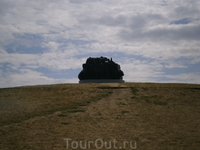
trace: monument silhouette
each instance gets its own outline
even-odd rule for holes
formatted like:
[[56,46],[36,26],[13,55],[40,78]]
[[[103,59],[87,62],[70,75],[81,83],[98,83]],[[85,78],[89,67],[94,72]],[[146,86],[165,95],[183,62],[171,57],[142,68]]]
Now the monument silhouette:
[[102,56],[100,57],[94,57],[96,58],[89,57],[86,61],[86,63],[82,65],[83,69],[79,74],[78,77],[80,79],[79,83],[92,82],[124,82],[123,78],[124,74],[122,70],[120,69],[120,65],[116,63],[112,60],[112,58],[110,59],[106,57],[102,57]]

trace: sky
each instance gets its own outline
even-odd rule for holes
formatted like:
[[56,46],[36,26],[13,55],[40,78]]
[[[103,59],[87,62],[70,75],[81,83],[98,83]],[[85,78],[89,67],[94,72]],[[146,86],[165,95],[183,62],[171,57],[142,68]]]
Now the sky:
[[121,69],[124,73],[123,79],[127,82],[145,82],[168,83],[189,83],[200,84],[200,0],[156,0],[152,1],[148,0],[31,0],[0,0],[0,88],[30,85],[57,84],[58,83],[79,83],[78,74],[82,69],[82,65],[88,57],[96,57],[105,56],[109,58],[120,65]]

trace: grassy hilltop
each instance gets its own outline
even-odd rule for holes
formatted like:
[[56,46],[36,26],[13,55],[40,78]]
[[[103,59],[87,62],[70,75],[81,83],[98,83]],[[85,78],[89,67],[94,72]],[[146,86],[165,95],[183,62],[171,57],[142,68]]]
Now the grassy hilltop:
[[[94,143],[85,149],[97,149],[95,144],[95,140],[102,139],[102,141],[107,142],[116,140],[118,149],[130,149],[131,140],[136,149],[191,149],[199,149],[200,145],[200,85],[188,84],[168,84],[146,83],[89,83],[87,84],[65,84],[49,85],[27,86],[21,87],[0,89],[0,149],[5,150],[56,150],[72,149],[76,144],[69,143],[75,141],[93,141]],[[66,138],[70,138],[70,140],[67,148]],[[116,149],[113,142],[110,149]],[[99,140],[96,144],[101,147],[101,141]],[[104,144],[101,149],[107,149]],[[130,142],[124,144],[124,140]],[[82,148],[78,145],[77,150]]]

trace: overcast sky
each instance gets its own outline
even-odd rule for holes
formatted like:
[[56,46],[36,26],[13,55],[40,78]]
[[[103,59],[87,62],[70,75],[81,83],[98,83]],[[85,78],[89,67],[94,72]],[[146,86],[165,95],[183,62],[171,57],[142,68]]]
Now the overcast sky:
[[9,87],[29,85],[65,83],[78,83],[78,74],[82,69],[82,65],[88,57],[94,57],[107,56],[120,65],[122,70],[125,74],[123,78],[126,82],[156,82],[195,83],[200,84],[200,0],[99,0],[0,0],[0,1],[0,87]]

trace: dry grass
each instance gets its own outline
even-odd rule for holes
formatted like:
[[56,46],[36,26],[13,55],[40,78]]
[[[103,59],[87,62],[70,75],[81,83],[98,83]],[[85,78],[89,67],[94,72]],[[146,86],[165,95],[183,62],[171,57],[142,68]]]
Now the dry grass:
[[157,148],[166,149],[198,149],[200,146],[200,97],[199,99],[200,91],[200,85],[178,84],[129,84],[132,90],[132,104],[136,106],[138,111],[138,121],[141,123],[139,127],[143,129],[143,134],[140,133],[139,140],[138,144],[145,149],[159,149]]
[[72,109],[75,105],[83,105],[91,101],[96,100],[108,95],[105,94],[109,94],[109,90],[100,90],[97,88],[95,88],[96,84],[59,84],[57,85],[49,85],[33,86],[29,86],[13,88],[0,89],[0,126],[8,124],[16,123],[37,116],[45,115],[61,110]]
[[[48,149],[66,149],[66,142],[62,139],[69,138],[77,141],[86,140],[94,140],[100,138],[107,141],[116,139],[118,141],[137,141],[137,149],[188,149],[192,150],[199,149],[200,145],[200,85],[184,84],[164,84],[142,83],[115,83],[113,84],[66,84],[54,85],[36,86],[0,89],[0,149],[6,150],[10,149],[14,150],[19,149],[39,149],[43,150]],[[89,149],[96,149],[94,147]]]

